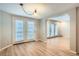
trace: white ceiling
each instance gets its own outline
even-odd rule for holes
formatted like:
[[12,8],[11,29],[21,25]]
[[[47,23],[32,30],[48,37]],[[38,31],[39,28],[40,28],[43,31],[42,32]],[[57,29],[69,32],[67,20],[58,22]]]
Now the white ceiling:
[[62,21],[66,21],[69,22],[70,20],[70,15],[65,13],[65,14],[53,17],[47,19],[52,20]]
[[37,15],[36,16],[32,15],[29,15],[25,13],[24,12],[21,7],[18,3],[3,3],[5,4],[0,4],[0,10],[2,10],[9,13],[18,15],[23,16],[35,18],[39,18],[38,19],[51,17],[52,15],[57,14],[63,12],[67,10],[78,6],[78,4],[70,4],[64,3],[66,4],[62,3],[64,4],[60,3],[44,3],[46,4],[42,3],[40,4],[38,3],[39,4],[34,3],[36,4],[32,3],[27,3],[25,4],[26,8],[30,9],[31,7],[33,10],[35,5],[37,9]]

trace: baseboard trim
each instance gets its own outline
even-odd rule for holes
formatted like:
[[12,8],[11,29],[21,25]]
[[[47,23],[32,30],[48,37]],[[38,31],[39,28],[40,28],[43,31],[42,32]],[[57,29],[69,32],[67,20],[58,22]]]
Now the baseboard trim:
[[34,41],[30,41],[20,42],[12,44],[15,45],[26,43],[37,42],[43,42],[40,40],[35,41],[37,40],[32,40]]
[[14,45],[26,43],[32,42],[36,42],[34,41],[28,41],[24,42],[19,42],[12,44]]
[[0,49],[0,52],[12,46],[14,44],[9,44],[11,45],[8,45]]

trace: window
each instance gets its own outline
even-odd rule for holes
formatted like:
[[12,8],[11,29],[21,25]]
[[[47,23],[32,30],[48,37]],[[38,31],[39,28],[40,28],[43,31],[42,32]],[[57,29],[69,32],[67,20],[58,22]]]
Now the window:
[[35,37],[35,26],[34,21],[28,21],[27,24],[28,24],[28,28],[27,39],[33,40]]
[[55,24],[50,24],[50,36],[54,36]]
[[50,28],[50,24],[48,20],[47,25],[47,36],[48,38],[51,34],[50,31],[51,33]]
[[58,31],[59,33],[58,29],[59,31],[58,25],[55,23],[50,23],[48,20],[47,25],[47,37],[51,37],[58,36]]
[[55,25],[55,36],[57,36],[59,32],[58,30],[58,28],[59,30],[58,25]]
[[19,41],[23,40],[23,21],[21,20],[16,20],[16,41]]

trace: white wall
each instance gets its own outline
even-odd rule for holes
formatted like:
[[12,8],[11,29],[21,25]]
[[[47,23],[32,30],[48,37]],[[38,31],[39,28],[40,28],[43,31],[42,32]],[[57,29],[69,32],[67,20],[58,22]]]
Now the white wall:
[[12,44],[12,40],[11,27],[12,22],[11,21],[11,15],[7,13],[0,11],[0,47],[1,49],[11,44]]
[[41,39],[40,36],[40,20],[35,21],[36,25],[35,23],[36,29],[36,41],[39,41]]
[[76,8],[74,8],[70,10],[69,9],[68,13],[70,16],[70,48],[71,50],[76,52]]
[[59,34],[64,37],[62,38],[66,41],[65,44],[66,48],[69,49],[70,49],[70,18],[69,14],[65,13],[67,14],[63,14],[53,18],[56,19],[57,22],[57,20],[60,21],[57,25],[59,26]]
[[3,38],[2,37],[3,41],[1,42],[6,44],[2,44],[5,46],[8,45],[12,43],[11,40],[12,39],[11,36],[12,35],[11,32],[11,23],[12,25],[11,20],[11,15],[7,14],[8,13],[3,13],[2,16],[3,20],[2,18],[3,22],[2,21],[3,24],[3,28],[2,30]]
[[63,19],[64,20],[62,24],[61,23],[62,27],[62,33],[63,35],[66,39],[70,39],[69,40],[70,49],[75,52],[76,52],[76,8],[73,8],[61,14],[68,14],[70,19],[70,20],[65,19],[67,18]]
[[46,19],[42,19],[41,21],[40,19],[40,37],[41,41],[45,41],[47,39],[46,30],[47,32],[46,28],[47,30],[46,26],[47,24],[46,23]]
[[62,18],[61,17],[60,29],[61,31],[60,32],[62,36],[64,36],[65,39],[70,39],[70,18],[68,14],[64,14]]

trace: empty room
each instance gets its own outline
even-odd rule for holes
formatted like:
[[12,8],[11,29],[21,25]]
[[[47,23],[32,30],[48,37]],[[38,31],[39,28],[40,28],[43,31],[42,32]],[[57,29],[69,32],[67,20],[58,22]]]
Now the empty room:
[[79,27],[79,3],[0,3],[0,56],[78,56],[79,52],[79,29],[78,31]]

